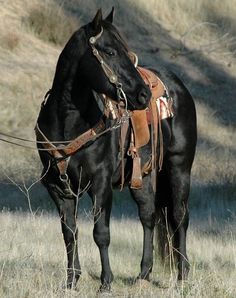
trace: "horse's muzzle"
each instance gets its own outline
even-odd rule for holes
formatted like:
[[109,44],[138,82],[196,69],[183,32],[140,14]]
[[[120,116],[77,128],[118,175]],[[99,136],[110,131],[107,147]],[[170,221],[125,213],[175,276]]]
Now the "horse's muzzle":
[[142,105],[143,108],[146,108],[147,107],[152,95],[150,89],[147,87],[141,87],[138,93],[137,98],[137,103],[141,105]]

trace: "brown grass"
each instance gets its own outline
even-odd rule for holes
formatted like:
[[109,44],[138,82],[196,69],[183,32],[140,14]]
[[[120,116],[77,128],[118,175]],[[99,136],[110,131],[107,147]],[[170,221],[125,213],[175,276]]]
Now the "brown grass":
[[64,45],[69,38],[76,29],[78,29],[79,25],[78,19],[77,19],[71,15],[66,15],[62,7],[58,6],[55,2],[43,2],[36,6],[31,8],[28,15],[23,19],[23,23],[27,26],[32,30],[34,34],[44,41],[53,43],[56,45]]
[[[95,297],[99,285],[100,265],[98,250],[92,238],[92,231],[93,225],[89,218],[79,220],[79,242],[81,262],[83,274],[78,284],[76,291],[64,291],[62,288],[65,283],[66,275],[66,258],[62,236],[60,231],[59,218],[51,215],[43,215],[32,217],[31,215],[13,214],[5,212],[0,218],[1,228],[0,275],[0,296],[13,298],[34,297]],[[210,229],[216,227],[214,223],[207,222],[203,225],[196,225],[189,235],[188,242],[192,268],[189,281],[183,284],[176,284],[176,273],[172,267],[172,275],[165,273],[157,262],[152,273],[152,282],[144,287],[140,285],[133,285],[134,280],[138,273],[142,246],[142,230],[141,225],[138,221],[123,218],[122,220],[111,220],[111,243],[110,252],[111,264],[115,277],[113,288],[112,297],[176,297],[233,298],[236,294],[235,280],[234,276],[236,265],[236,240],[227,226],[219,226],[225,237],[220,238],[214,235],[214,229],[211,234]]]
[[4,47],[9,50],[12,51],[19,45],[20,41],[20,36],[13,32],[9,32],[7,33],[6,34],[2,36],[1,40],[0,40],[2,47]]

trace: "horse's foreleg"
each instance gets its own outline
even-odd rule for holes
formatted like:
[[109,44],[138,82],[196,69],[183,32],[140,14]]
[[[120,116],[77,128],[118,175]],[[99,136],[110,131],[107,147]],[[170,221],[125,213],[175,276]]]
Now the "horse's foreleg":
[[61,219],[61,223],[63,235],[67,252],[68,261],[67,274],[67,287],[70,288],[75,286],[81,274],[81,269],[78,256],[78,245],[77,241],[78,235],[78,229],[76,223],[75,205],[75,201],[73,200],[74,201],[68,200],[70,201],[65,201],[62,209],[60,213]]
[[76,217],[77,217],[76,213],[77,209],[76,207],[77,203],[76,199],[64,199],[60,197],[57,193],[48,188],[49,192],[51,195],[57,207],[61,221],[61,226],[67,253],[68,264],[67,271],[67,288],[74,288],[81,274],[81,269],[78,254],[77,239],[78,235],[78,231],[76,223]]
[[110,291],[111,287],[111,283],[113,280],[113,275],[111,269],[109,260],[108,249],[110,242],[110,228],[109,230],[110,217],[112,202],[112,190],[105,189],[104,192],[102,191],[97,192],[93,197],[94,226],[93,235],[95,243],[96,243],[99,249],[101,261],[102,268],[101,277],[101,284],[100,291]]
[[149,280],[149,276],[152,270],[153,264],[153,235],[155,223],[155,204],[154,195],[150,181],[150,177],[145,177],[142,190],[137,190],[131,189],[131,193],[137,204],[138,205],[139,215],[143,228],[143,253],[141,263],[141,271],[138,278],[142,279]]

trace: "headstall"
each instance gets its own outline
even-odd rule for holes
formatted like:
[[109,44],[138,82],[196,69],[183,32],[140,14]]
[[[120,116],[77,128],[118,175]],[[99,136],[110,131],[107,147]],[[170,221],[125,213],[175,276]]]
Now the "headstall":
[[98,39],[102,36],[103,32],[103,27],[101,27],[101,31],[95,36],[90,37],[89,39],[89,43],[92,49],[92,52],[99,62],[105,74],[109,80],[111,84],[115,85],[117,92],[117,97],[119,102],[124,102],[125,106],[125,108],[124,106],[125,111],[127,117],[129,113],[127,109],[127,98],[125,93],[123,89],[122,83],[118,81],[118,77],[117,76],[107,63],[104,60],[95,46],[96,43]]

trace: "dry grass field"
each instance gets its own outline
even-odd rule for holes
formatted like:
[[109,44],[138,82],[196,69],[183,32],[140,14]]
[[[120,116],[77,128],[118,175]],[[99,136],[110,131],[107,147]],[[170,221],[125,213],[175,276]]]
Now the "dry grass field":
[[[114,4],[116,10],[115,23],[126,38],[130,46],[138,55],[141,63],[155,67],[168,67],[178,74],[192,94],[196,102],[198,118],[198,144],[192,179],[192,189],[190,201],[191,219],[188,241],[191,270],[189,282],[176,285],[174,267],[169,275],[155,262],[152,283],[146,288],[131,283],[138,272],[141,255],[142,232],[137,217],[135,206],[129,202],[127,193],[115,193],[115,202],[112,224],[111,262],[115,277],[112,297],[236,297],[236,146],[236,99],[236,0],[167,0],[122,0],[103,1],[95,0],[24,0],[6,1],[0,0],[0,131],[34,140],[34,126],[43,96],[51,85],[57,59],[63,45],[77,27],[89,21],[101,6],[106,15]],[[65,281],[66,258],[58,219],[45,191],[38,182],[29,192],[26,188],[39,178],[41,168],[36,151],[23,149],[0,142],[0,233],[1,237],[0,254],[0,297],[94,297],[99,284],[99,274],[100,268],[98,252],[92,239],[92,219],[89,213],[89,205],[82,200],[78,225],[80,234],[80,252],[83,269],[83,276],[76,291],[65,291],[61,289]]]
[[[29,214],[2,212],[0,219],[1,228],[0,273],[0,296],[13,298],[34,297],[95,297],[99,284],[100,266],[98,250],[92,238],[92,218],[86,213],[79,221],[79,241],[81,262],[83,270],[83,274],[75,291],[66,291],[62,290],[66,277],[66,258],[63,241],[58,218],[53,215],[41,214],[34,216]],[[111,262],[115,278],[113,285],[112,297],[229,297],[235,297],[235,269],[236,240],[231,231],[236,227],[223,222],[219,223],[210,218],[203,224],[194,221],[190,230],[188,241],[192,268],[188,283],[176,284],[176,275],[174,269],[170,270],[170,276],[155,262],[151,285],[138,285],[133,283],[139,269],[139,262],[141,258],[142,238],[142,229],[136,219],[121,218],[113,218],[111,225],[112,240],[110,250]]]

